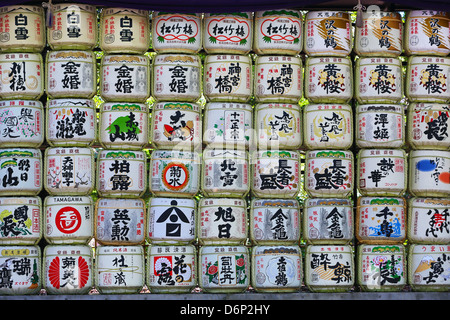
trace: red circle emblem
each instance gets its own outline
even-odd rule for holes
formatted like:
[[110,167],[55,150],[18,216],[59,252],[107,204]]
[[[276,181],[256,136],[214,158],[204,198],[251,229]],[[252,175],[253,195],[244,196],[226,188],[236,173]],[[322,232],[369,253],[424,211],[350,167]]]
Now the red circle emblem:
[[59,231],[66,234],[70,234],[76,232],[80,228],[82,220],[81,221],[81,216],[78,210],[72,207],[64,207],[58,211],[56,215],[55,223]]

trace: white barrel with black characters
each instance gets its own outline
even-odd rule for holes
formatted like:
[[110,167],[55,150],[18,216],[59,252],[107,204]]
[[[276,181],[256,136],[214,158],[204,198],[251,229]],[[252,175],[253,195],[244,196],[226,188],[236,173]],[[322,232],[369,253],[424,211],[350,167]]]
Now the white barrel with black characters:
[[42,201],[40,197],[24,197],[10,196],[8,197],[0,197],[0,244],[5,245],[37,245],[42,238],[43,232],[42,225]]
[[44,118],[45,116],[42,102],[35,100],[5,100],[0,102],[0,145],[3,147],[29,147],[36,148],[40,147],[44,140],[45,133],[44,124]]
[[47,196],[44,201],[45,222],[44,235],[45,240],[50,244],[88,244],[90,240],[94,237],[94,224],[95,216],[93,199],[89,196]]
[[354,239],[354,222],[353,205],[352,201],[348,199],[328,198],[309,198],[305,200],[302,217],[302,233],[304,238],[308,244],[348,244]]
[[42,287],[42,261],[41,250],[39,246],[10,246],[0,245],[0,265],[2,268],[2,284],[0,287],[0,295],[35,295],[39,294]]
[[306,59],[305,68],[304,91],[304,97],[313,103],[349,103],[353,96],[354,89],[353,86],[353,73],[352,62],[349,57],[315,57],[313,56]]
[[92,247],[86,245],[47,245],[44,249],[42,270],[43,286],[47,293],[51,295],[77,295],[88,294],[94,285],[93,267],[94,268]]
[[408,176],[408,162],[406,152],[402,149],[362,149],[358,152],[357,171],[357,187],[362,196],[401,196],[406,192]]
[[99,246],[96,248],[94,277],[95,285],[101,294],[138,294],[143,289],[145,282],[145,269],[144,248],[141,246],[118,246]]

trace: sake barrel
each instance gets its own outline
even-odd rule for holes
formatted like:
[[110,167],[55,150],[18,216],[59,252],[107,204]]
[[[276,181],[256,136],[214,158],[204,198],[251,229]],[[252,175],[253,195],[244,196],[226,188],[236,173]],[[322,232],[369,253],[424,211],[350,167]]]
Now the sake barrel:
[[248,250],[245,246],[240,246],[222,245],[220,246],[204,246],[200,247],[199,252],[198,283],[203,292],[208,293],[235,293],[244,292],[248,289],[250,282],[250,258]]
[[372,245],[366,244],[358,245],[357,254],[357,284],[361,287],[363,291],[379,291],[384,292],[401,291],[407,283],[407,263],[406,254],[404,246],[400,244],[396,245],[386,245],[376,244]]
[[417,197],[448,197],[450,194],[450,151],[432,150],[412,150],[409,155],[409,192]]
[[348,199],[328,198],[308,198],[305,200],[302,220],[303,237],[308,244],[348,244],[353,240],[354,234],[354,228],[353,224],[354,218],[352,201]]
[[42,102],[35,100],[6,100],[4,101],[0,101],[0,144],[4,147],[28,147],[37,148],[44,142],[44,127],[43,123],[44,119],[44,110]]
[[103,55],[100,67],[100,94],[103,99],[108,102],[125,102],[130,101],[136,103],[144,103],[150,96],[150,61],[148,57],[144,55],[133,55],[120,54],[116,55]]
[[41,239],[43,234],[42,225],[42,202],[40,197],[24,197],[10,196],[8,197],[0,197],[0,243],[3,245],[37,245]]
[[355,83],[355,92],[354,97],[360,104],[379,103],[399,103],[403,97],[403,83],[402,64],[399,58],[381,57],[363,57],[356,60],[354,73]]
[[352,62],[349,57],[313,57],[307,57],[305,65],[304,95],[307,100],[313,103],[349,103],[353,96],[353,82],[353,71]]
[[370,10],[372,6],[369,6],[367,11],[357,12],[361,17],[363,22],[362,26],[356,26],[355,35],[354,52],[361,57],[367,57],[371,56],[378,57],[397,57],[402,54],[403,46],[403,25],[402,18],[399,12],[388,12],[380,11],[379,7],[374,7],[379,10]]
[[356,237],[359,243],[368,244],[400,244],[404,242],[406,238],[406,199],[398,197],[368,197],[362,196],[357,199],[356,220]]
[[449,31],[450,13],[448,12],[429,10],[411,10],[406,12],[404,49],[406,55],[428,55],[445,56],[450,53],[450,38],[448,37]]
[[95,239],[102,245],[142,245],[145,239],[146,220],[145,213],[145,202],[141,199],[117,199],[99,198],[96,203],[95,208],[95,214],[96,216],[94,232]]
[[352,289],[355,282],[355,269],[353,248],[349,245],[310,245],[306,247],[305,260],[305,266],[304,275],[305,283],[309,290],[313,292],[347,292]]
[[279,56],[271,55],[269,56],[260,56],[256,57],[255,66],[254,93],[257,102],[274,102],[297,103],[302,98],[303,80],[303,76],[302,61],[300,57],[288,56]]
[[195,228],[196,222],[196,215],[197,205],[194,199],[152,197],[149,201],[148,206],[147,235],[147,240],[153,244],[190,244],[195,240],[196,236]]
[[96,108],[92,99],[51,99],[47,101],[46,110],[46,140],[50,146],[58,147],[73,146],[87,147],[92,145],[97,139],[97,119]]
[[65,196],[47,196],[44,201],[45,223],[44,237],[49,244],[88,244],[94,235],[94,221],[95,217],[94,210],[94,203],[92,197],[88,196]]
[[408,107],[407,120],[408,131],[407,140],[413,149],[450,150],[450,137],[449,133],[450,121],[450,104],[439,104],[429,102],[431,103],[411,103]]
[[145,283],[145,269],[144,250],[142,246],[119,246],[100,246],[96,248],[96,261],[94,273],[94,277],[97,288],[101,294],[138,294],[142,289]]
[[183,150],[195,150],[200,148],[202,144],[202,126],[201,107],[199,104],[186,102],[156,102],[152,108],[150,139],[151,143],[159,149],[172,148]]
[[42,52],[46,44],[46,39],[44,13],[43,7],[39,6],[17,5],[0,7],[0,51],[5,52],[13,52],[17,51],[24,52]]
[[143,54],[149,49],[150,43],[150,20],[149,11],[145,10],[135,9],[129,8],[118,7],[114,8],[103,8],[100,14],[100,22],[99,35],[100,33],[99,45],[102,51],[106,53],[120,53]]
[[96,47],[98,39],[97,8],[94,6],[88,4],[74,3],[65,3],[61,4],[55,4],[52,6],[53,16],[51,28],[47,28],[47,42],[52,50],[65,50],[69,49],[84,50],[92,50]]
[[358,191],[364,196],[402,196],[407,189],[408,167],[407,157],[405,151],[401,149],[362,149],[358,152],[357,173],[358,178],[357,183]]
[[47,293],[51,295],[75,295],[88,294],[94,285],[93,268],[93,257],[92,248],[87,245],[48,245],[44,248],[43,263],[43,286]]
[[302,254],[299,245],[286,246],[276,245],[270,246],[255,246],[252,248],[251,265],[251,285],[257,292],[288,293],[299,292],[301,288],[303,276],[302,267]]
[[158,53],[183,53],[194,54],[199,52],[202,48],[202,34],[203,30],[201,25],[202,19],[202,13],[171,13],[159,11],[153,11],[151,27],[152,48]]
[[356,145],[361,148],[403,148],[406,139],[404,109],[403,105],[389,104],[364,104],[362,105],[357,105],[355,120],[356,132],[355,137]]
[[42,280],[41,276],[42,270],[42,264],[41,249],[37,246],[6,246],[2,245],[0,248],[0,264],[2,267],[2,271],[5,275],[0,288],[0,295],[30,295],[39,294],[42,286]]
[[295,56],[301,52],[303,47],[303,19],[302,14],[299,10],[285,9],[278,10],[272,10],[258,11],[254,13],[254,36],[253,51],[259,55],[267,55],[278,54]]
[[253,95],[252,63],[249,55],[241,55],[219,54],[217,55],[206,55],[204,62],[204,76],[203,80],[204,86],[204,90],[203,94],[208,102],[237,102],[246,103]]
[[352,32],[350,16],[349,12],[337,11],[310,11],[305,15],[304,40],[303,51],[309,56],[340,56],[344,57],[349,55],[352,50]]
[[354,186],[354,160],[353,153],[349,151],[339,150],[311,150],[306,152],[305,179],[305,190],[310,197],[326,198],[324,197],[345,198],[352,195]]
[[135,150],[139,150],[148,145],[149,125],[149,109],[148,105],[141,103],[129,103],[111,102],[109,103],[103,103],[100,108],[99,119],[99,141],[102,146],[107,149],[111,149],[118,148],[124,150],[130,149]]
[[0,173],[1,181],[0,196],[36,196],[42,191],[42,155],[40,149],[26,148],[10,148],[8,149],[0,149]]
[[46,179],[44,179],[44,189],[51,195],[88,195],[94,190],[95,184],[95,164],[94,151],[92,148],[84,147],[52,147],[45,150],[45,166],[44,171],[46,174]]
[[192,245],[150,245],[147,251],[147,266],[146,283],[151,293],[190,293],[196,287],[197,281],[197,249]]
[[253,34],[253,12],[237,12],[235,13],[205,13],[203,20],[203,47],[207,54],[220,54],[224,53],[235,54],[246,54],[250,52],[252,48]]
[[296,196],[300,190],[300,176],[301,172],[300,167],[300,155],[297,151],[291,150],[286,150],[266,151],[260,150],[253,153],[252,160],[253,183],[251,186],[251,191],[254,197],[269,198],[291,198]]
[[159,197],[194,197],[200,190],[200,170],[201,162],[199,154],[195,152],[186,152],[175,150],[154,150],[151,156],[149,179],[149,188],[151,193]]
[[15,99],[38,100],[43,95],[44,91],[43,59],[41,53],[4,53],[0,55],[0,77],[1,81],[0,86],[0,99]]
[[408,205],[408,220],[407,234],[409,242],[415,244],[427,244],[431,245],[438,244],[446,244],[450,243],[450,228],[447,221],[450,208],[450,199],[446,198],[415,197],[410,199]]
[[219,198],[211,197],[209,198],[201,198],[199,201],[197,215],[197,232],[198,240],[201,245],[235,245],[244,244],[248,236],[248,230],[247,205],[245,199],[239,198]]
[[97,173],[96,188],[100,196],[105,197],[119,197],[132,198],[141,197],[147,190],[147,159],[145,151],[127,150],[112,150],[104,149],[99,152],[97,162]]
[[248,149],[253,147],[255,143],[254,132],[253,110],[250,104],[227,102],[211,102],[205,104],[203,118],[203,144],[207,146],[214,147],[240,149]]
[[354,130],[353,125],[353,111],[351,106],[347,104],[322,104],[309,104],[305,106],[303,111],[304,119],[303,132],[304,130],[304,144],[309,149],[335,149],[346,150],[352,147],[353,143],[353,136]]
[[405,92],[406,97],[412,102],[450,103],[450,93],[448,83],[448,78],[450,78],[450,58],[431,56],[415,56],[409,57],[406,71]]
[[249,218],[250,234],[250,240],[257,245],[292,245],[297,243],[300,239],[301,222],[300,219],[300,207],[297,199],[258,199],[256,198],[251,201],[251,205]]
[[49,98],[53,99],[60,98],[84,98],[91,99],[97,92],[97,84],[96,61],[95,54],[91,51],[63,50],[59,51],[48,51],[46,59],[46,92]]
[[450,252],[450,246],[442,244],[440,245],[412,245],[409,247],[408,258],[408,283],[411,287],[413,291],[442,291],[447,292],[450,290],[450,286],[448,282],[448,271],[450,267],[450,259],[448,259]]

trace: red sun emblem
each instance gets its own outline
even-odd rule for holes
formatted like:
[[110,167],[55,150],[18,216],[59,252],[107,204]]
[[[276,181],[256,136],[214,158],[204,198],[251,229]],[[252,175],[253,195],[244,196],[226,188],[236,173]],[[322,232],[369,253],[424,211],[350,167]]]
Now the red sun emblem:
[[75,232],[80,228],[82,220],[80,214],[78,210],[72,207],[64,207],[57,212],[55,219],[55,223],[59,231],[65,234],[71,234]]

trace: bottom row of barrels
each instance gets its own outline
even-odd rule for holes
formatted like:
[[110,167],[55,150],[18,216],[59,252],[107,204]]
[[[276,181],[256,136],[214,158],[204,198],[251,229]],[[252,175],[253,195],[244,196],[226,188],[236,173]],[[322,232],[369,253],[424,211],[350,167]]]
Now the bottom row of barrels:
[[299,292],[304,284],[312,292],[348,292],[358,286],[364,291],[401,291],[408,285],[415,291],[450,291],[450,245],[410,245],[407,250],[403,245],[371,245],[365,244],[354,247],[350,245],[311,245],[304,247],[296,245],[256,246],[249,248],[245,246],[202,246],[198,250],[192,245],[151,245],[146,248],[142,246],[101,246],[94,248],[88,245],[49,245],[44,248],[43,255],[39,246],[0,246],[0,294],[5,295],[39,294],[43,288],[49,294],[88,294],[94,288],[102,294],[136,294],[142,292],[146,285],[150,293],[192,293],[199,287],[204,293],[230,293],[245,292],[251,287],[257,292]]

